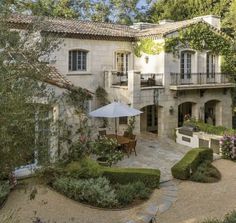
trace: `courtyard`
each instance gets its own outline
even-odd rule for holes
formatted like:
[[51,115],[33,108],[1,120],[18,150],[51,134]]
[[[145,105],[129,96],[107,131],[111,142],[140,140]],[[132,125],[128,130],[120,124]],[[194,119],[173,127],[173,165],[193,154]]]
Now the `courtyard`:
[[34,185],[20,186],[11,193],[4,207],[0,212],[0,220],[2,221],[3,216],[8,213],[12,213],[16,217],[17,221],[10,221],[13,223],[18,222],[31,223],[35,217],[39,217],[44,221],[48,222],[65,223],[75,222],[92,223],[97,222],[110,223],[145,222],[145,216],[148,217],[147,211],[151,212],[151,208],[155,208],[153,204],[157,204],[157,222],[164,223],[196,223],[205,219],[214,217],[221,218],[228,212],[236,208],[235,194],[236,180],[235,174],[236,167],[234,162],[225,160],[217,160],[212,163],[220,170],[223,179],[217,183],[209,184],[197,183],[189,181],[181,181],[175,180],[161,184],[161,188],[154,191],[150,199],[146,202],[142,204],[124,209],[118,210],[106,210],[92,207],[74,201],[42,185],[37,185],[37,193],[35,199],[30,200],[30,191]]

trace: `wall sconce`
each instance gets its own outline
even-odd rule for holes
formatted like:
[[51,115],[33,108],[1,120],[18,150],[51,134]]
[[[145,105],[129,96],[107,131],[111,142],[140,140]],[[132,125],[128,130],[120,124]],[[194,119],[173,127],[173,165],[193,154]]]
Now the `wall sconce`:
[[172,115],[174,113],[174,109],[173,106],[170,106],[169,111],[170,114]]
[[145,61],[147,65],[149,61],[149,57],[147,56],[145,56]]

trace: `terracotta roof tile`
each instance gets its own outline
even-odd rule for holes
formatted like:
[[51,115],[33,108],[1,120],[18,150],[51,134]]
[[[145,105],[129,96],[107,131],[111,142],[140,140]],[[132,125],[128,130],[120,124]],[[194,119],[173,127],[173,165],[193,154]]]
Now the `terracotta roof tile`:
[[[110,23],[106,23],[87,21],[82,21],[74,19],[49,18],[47,17],[43,21],[43,31],[50,32],[68,34],[91,36],[113,37],[120,38],[127,38],[135,40],[136,38],[149,37],[161,37],[178,30],[200,22],[204,22],[202,18],[196,18],[188,20],[181,21],[175,22],[169,22],[161,25],[157,24],[151,28],[140,30],[129,27],[129,26]],[[31,21],[38,20],[36,16],[25,15],[21,14],[12,14],[9,19],[10,24],[29,24],[33,22]]]
[[139,37],[157,36],[164,36],[168,34],[178,30],[200,22],[203,22],[203,20],[199,18],[200,19],[193,19],[181,21],[175,22],[170,22],[160,25],[156,25],[155,27],[148,29],[138,31],[140,32],[136,35]]
[[[136,30],[125,25],[121,25],[109,23],[105,23],[86,21],[82,21],[74,19],[68,20],[69,19],[51,18],[46,18],[44,21],[43,31],[48,31],[57,33],[76,34],[90,35],[103,36],[124,37],[128,37],[130,38],[134,37],[135,33],[137,32]],[[29,24],[33,21],[37,19],[37,17],[33,16],[18,14],[12,14],[9,19],[9,22],[12,23]]]
[[[88,38],[88,36],[96,38],[97,37],[101,37],[120,38],[124,38],[133,41],[136,39],[146,37],[162,37],[167,35],[178,30],[192,25],[198,23],[202,22],[208,24],[201,18],[195,18],[187,20],[174,22],[168,22],[164,24],[156,24],[151,28],[141,30],[129,27],[129,26],[110,23],[106,23],[87,21],[83,21],[72,19],[50,18],[46,17],[42,22],[43,26],[43,31],[50,32],[66,34],[71,35],[81,35],[86,37],[84,38]],[[32,21],[37,20],[38,17],[34,16],[18,14],[12,14],[9,18],[9,22],[14,25],[20,24],[24,24],[26,25],[32,23]],[[225,35],[225,34],[221,32],[212,26],[212,28],[219,33]]]
[[45,82],[50,84],[53,85],[54,85],[60,88],[69,89],[74,86],[73,85],[73,84],[62,75],[55,67],[51,66],[50,67],[50,72],[47,79],[45,79]]

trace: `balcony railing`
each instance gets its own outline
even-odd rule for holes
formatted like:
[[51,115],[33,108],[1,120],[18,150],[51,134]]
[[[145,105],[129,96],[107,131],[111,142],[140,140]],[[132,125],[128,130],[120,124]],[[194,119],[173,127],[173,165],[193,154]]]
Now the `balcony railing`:
[[112,85],[121,86],[128,86],[128,74],[129,73],[125,72],[112,71],[112,82],[111,80]]
[[[153,73],[142,73],[137,75],[140,75],[140,86],[143,87],[148,87],[163,86],[163,74]],[[113,86],[128,86],[128,73],[126,72],[122,72],[112,71],[112,80],[111,82]]]
[[180,73],[171,73],[171,85],[198,85],[223,84],[230,83],[230,80],[229,75],[221,73],[195,73],[187,74],[189,73],[184,74]]
[[159,86],[163,86],[163,74],[157,73],[143,73],[142,75],[141,73],[140,84],[141,82],[141,87],[150,87]]

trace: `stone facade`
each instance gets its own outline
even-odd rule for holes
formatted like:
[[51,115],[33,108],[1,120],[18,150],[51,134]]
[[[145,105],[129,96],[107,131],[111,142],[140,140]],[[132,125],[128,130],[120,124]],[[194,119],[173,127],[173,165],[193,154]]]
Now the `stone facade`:
[[[181,124],[185,115],[190,115],[195,118],[207,121],[211,120],[216,125],[223,125],[230,128],[232,124],[231,100],[230,89],[233,85],[227,80],[222,80],[220,67],[221,59],[219,55],[214,55],[214,77],[214,81],[209,81],[209,76],[207,76],[207,54],[210,52],[200,52],[190,49],[184,49],[180,52],[191,52],[188,56],[191,61],[191,77],[181,77],[181,56],[177,57],[170,53],[165,53],[164,51],[157,55],[148,55],[144,54],[139,58],[134,55],[133,44],[131,41],[85,39],[69,37],[71,38],[65,38],[59,50],[52,55],[53,65],[70,81],[75,85],[82,87],[94,92],[98,86],[105,88],[109,95],[109,101],[118,100],[131,106],[140,109],[144,112],[140,117],[136,117],[136,132],[145,131],[151,131],[163,136],[173,136],[175,128]],[[84,50],[87,52],[86,71],[69,71],[69,50]],[[202,19],[210,24],[215,28],[219,30],[220,24],[219,18],[214,16],[206,16]],[[123,74],[119,74],[117,53],[121,53],[126,58],[122,63],[127,63]],[[97,107],[97,104],[94,99],[91,104],[91,111]],[[164,38],[159,37],[155,37],[155,41],[160,42],[164,42]],[[120,125],[120,131],[124,130],[125,124]],[[177,30],[168,35],[178,35]],[[180,83],[177,81],[185,81],[185,78],[188,83]],[[154,79],[154,82],[149,82]]]

